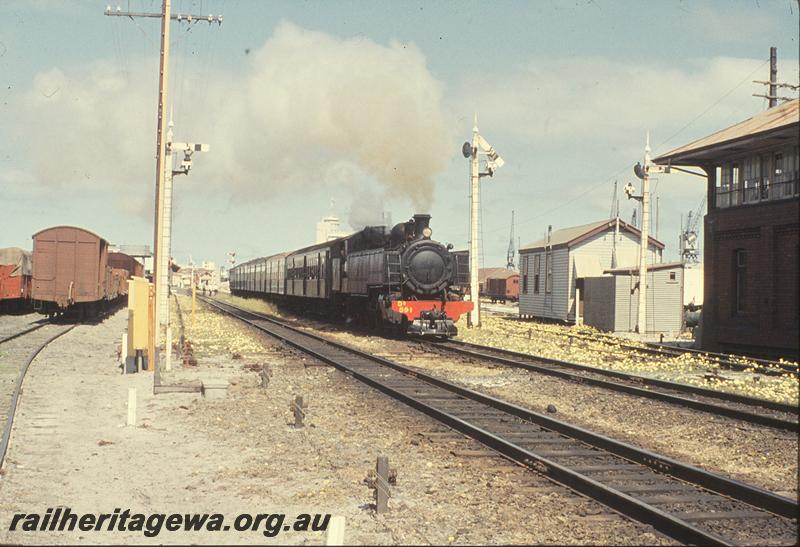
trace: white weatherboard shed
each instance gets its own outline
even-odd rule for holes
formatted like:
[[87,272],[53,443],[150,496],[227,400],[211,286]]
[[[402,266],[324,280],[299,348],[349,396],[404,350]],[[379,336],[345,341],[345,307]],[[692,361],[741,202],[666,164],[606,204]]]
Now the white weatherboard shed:
[[[584,278],[602,276],[605,270],[615,267],[632,266],[637,265],[641,231],[620,219],[609,219],[592,223],[558,230],[543,238],[520,248],[520,281],[519,312],[521,317],[545,318],[575,323],[577,311],[581,317],[583,298],[581,291]],[[661,263],[664,244],[650,237],[648,248],[648,264]]]
[[[607,270],[605,276],[586,278],[584,284],[585,303],[584,323],[606,332],[634,332],[638,319],[638,265],[634,267],[624,267]],[[679,334],[683,327],[683,300],[685,265],[680,262],[655,264],[647,271],[646,316],[647,332]]]

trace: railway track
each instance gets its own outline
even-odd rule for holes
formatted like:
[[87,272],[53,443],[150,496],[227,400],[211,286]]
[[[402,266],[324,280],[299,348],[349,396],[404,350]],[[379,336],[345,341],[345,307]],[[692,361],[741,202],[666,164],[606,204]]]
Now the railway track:
[[22,329],[12,334],[7,334],[0,337],[0,344],[7,342],[41,328],[47,324],[47,321],[43,321],[36,324],[29,325]]
[[747,422],[796,432],[800,431],[797,406],[773,401],[652,378],[564,361],[463,342],[450,340],[445,342],[425,343],[426,346],[438,351],[452,353],[468,358],[496,363],[511,367],[519,368],[584,384],[665,402]]
[[614,347],[632,351],[638,351],[650,355],[661,357],[676,357],[687,354],[703,357],[722,369],[737,371],[754,370],[763,375],[779,375],[788,373],[800,376],[797,364],[772,360],[712,352],[690,348],[680,348],[661,343],[646,342],[640,345],[623,342],[619,337],[603,334],[594,334],[590,336],[577,333],[561,333],[538,329],[533,325],[532,329],[549,336],[581,340],[589,342],[600,342]]
[[10,439],[13,422],[24,379],[29,367],[37,355],[50,343],[74,328],[76,324],[58,324],[45,322],[22,330],[10,336],[0,339],[0,415],[4,423],[2,437],[0,444],[0,469],[3,466]]
[[765,490],[706,471],[655,453],[638,448],[420,372],[399,364],[296,329],[269,317],[217,301],[203,299],[210,305],[338,369],[487,446],[505,457],[542,474],[554,481],[604,504],[613,510],[653,527],[660,532],[682,543],[713,545],[750,544],[794,544],[796,539],[798,503]]

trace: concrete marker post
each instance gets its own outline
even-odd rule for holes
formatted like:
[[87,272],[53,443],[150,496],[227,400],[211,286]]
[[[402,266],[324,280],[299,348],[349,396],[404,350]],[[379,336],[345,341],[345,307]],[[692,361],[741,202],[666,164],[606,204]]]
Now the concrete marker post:
[[136,392],[136,388],[132,387],[128,389],[128,405],[127,426],[135,426],[136,422],[136,403],[137,399]]
[[330,546],[340,546],[344,545],[345,516],[333,516],[327,529],[325,545]]

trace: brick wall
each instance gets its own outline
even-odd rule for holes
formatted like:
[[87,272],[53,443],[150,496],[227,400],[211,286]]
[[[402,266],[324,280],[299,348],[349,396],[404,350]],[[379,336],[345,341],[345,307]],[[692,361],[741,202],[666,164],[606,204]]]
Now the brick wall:
[[[798,298],[798,219],[800,212],[800,201],[795,199],[733,208],[711,210],[705,219],[705,248],[704,257],[705,291],[701,345],[711,351],[732,351],[777,356],[796,356],[798,352],[798,310],[800,306]],[[744,250],[747,257],[745,282],[744,310],[738,313],[736,309],[736,250]]]

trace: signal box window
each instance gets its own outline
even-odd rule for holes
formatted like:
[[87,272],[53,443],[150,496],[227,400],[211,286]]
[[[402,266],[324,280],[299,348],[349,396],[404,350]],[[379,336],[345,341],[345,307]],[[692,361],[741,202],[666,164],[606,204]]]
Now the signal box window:
[[743,314],[746,310],[746,306],[745,302],[746,298],[747,256],[746,251],[741,249],[734,252],[734,281],[735,285],[734,290],[735,305],[734,309],[736,314]]
[[534,259],[534,294],[539,294],[540,286],[540,277],[541,259],[541,255],[537,254]]

